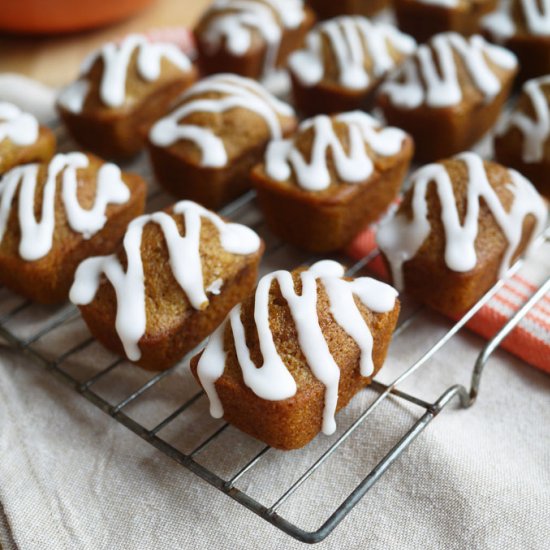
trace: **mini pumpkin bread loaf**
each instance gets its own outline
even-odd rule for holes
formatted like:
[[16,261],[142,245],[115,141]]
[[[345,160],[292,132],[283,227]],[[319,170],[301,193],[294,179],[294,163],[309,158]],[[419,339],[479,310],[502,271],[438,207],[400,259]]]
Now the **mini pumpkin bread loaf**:
[[83,317],[93,335],[107,348],[150,370],[163,370],[173,365],[216,329],[233,306],[245,298],[254,288],[263,247],[261,240],[252,230],[242,225],[225,222],[215,214],[190,201],[182,201],[167,210],[136,218],[129,225],[122,244],[113,255],[86,259],[78,268],[70,295],[71,301],[79,306]]
[[414,56],[405,61],[382,85],[378,101],[389,124],[398,126],[412,135],[415,141],[416,157],[418,161],[429,161],[441,159],[469,148],[474,144],[495,124],[503,105],[509,94],[518,67],[514,55],[501,47],[488,44],[483,38],[477,35],[467,39],[456,33],[443,33],[432,38],[428,44],[420,46]]
[[323,261],[314,265],[308,270],[278,271],[265,276],[259,282],[255,294],[233,309],[224,323],[211,337],[203,353],[191,360],[191,370],[210,398],[210,412],[215,417],[221,417],[241,430],[273,447],[286,450],[303,447],[321,431],[330,435],[336,430],[335,413],[346,405],[357,392],[369,383],[383,365],[399,312],[397,292],[388,285],[366,277],[354,279],[344,278],[344,268],[334,261]]
[[294,139],[274,141],[268,146],[264,163],[254,169],[252,176],[259,203],[269,228],[282,239],[300,247],[317,252],[327,252],[342,248],[365,226],[377,220],[397,197],[413,154],[413,143],[411,138],[398,128],[384,128],[366,113],[356,111],[330,117],[321,115],[302,123]]
[[480,22],[481,18],[494,10],[497,6],[497,0],[395,0],[394,3],[399,29],[413,36],[420,42],[424,42],[436,34],[447,31],[452,31],[467,36],[475,34],[480,32]]
[[519,60],[520,70],[519,77],[522,82],[528,79],[545,75],[550,73],[550,3],[546,0],[503,0],[498,10],[486,16],[482,22],[482,28],[491,41],[501,44],[515,53]]
[[229,72],[256,79],[266,79],[279,69],[284,68],[289,53],[300,46],[306,33],[314,23],[315,19],[312,11],[305,7],[302,0],[215,0],[200,20],[195,30],[195,34],[199,55],[198,61],[201,71],[206,74]]
[[390,5],[390,0],[308,0],[308,3],[313,9],[320,19],[329,19],[343,15],[352,15],[371,16]]
[[532,239],[544,229],[547,213],[546,204],[529,181],[515,171],[491,162],[484,161],[474,153],[464,153],[454,158],[422,167],[412,178],[412,184],[395,216],[382,224],[378,233],[378,244],[391,270],[393,284],[436,310],[451,316],[463,314],[485,294],[527,248]]
[[550,199],[550,75],[526,82],[514,112],[498,130],[494,141],[495,155],[498,161],[505,165],[515,168],[533,182],[540,192]]
[[89,255],[109,253],[116,248],[130,220],[143,212],[146,190],[144,181],[136,175],[122,173],[115,164],[105,163],[96,157],[79,153],[57,154],[49,164],[29,164],[13,168],[0,179],[0,283],[20,294],[40,303],[57,303],[67,298],[77,265]]
[[168,112],[173,100],[197,78],[196,70],[186,56],[174,43],[152,43],[143,35],[130,35],[119,44],[107,43],[97,52],[88,57],[82,65],[80,78],[61,91],[57,103],[58,110],[69,131],[79,144],[105,157],[131,157],[142,149],[147,132],[153,122]]
[[28,113],[23,112],[15,105],[5,102],[0,102],[0,175],[18,165],[33,162],[46,162],[54,155],[56,142],[53,132],[47,128],[39,125],[35,117]]
[[149,149],[153,166],[159,182],[170,192],[180,198],[191,199],[214,210],[250,188],[249,171],[260,160],[269,140],[286,136],[295,130],[297,124],[292,108],[278,100],[258,84],[250,79],[228,74],[221,74],[206,79],[196,84],[186,92],[175,110],[152,127],[149,137]]
[[382,23],[371,23],[368,19],[358,16],[344,16],[320,24],[308,33],[304,48],[293,53],[289,59],[289,68],[292,79],[294,97],[298,110],[308,114],[341,112],[366,107],[374,92],[388,71],[401,62],[407,56],[412,54],[416,48],[416,41],[390,25]]

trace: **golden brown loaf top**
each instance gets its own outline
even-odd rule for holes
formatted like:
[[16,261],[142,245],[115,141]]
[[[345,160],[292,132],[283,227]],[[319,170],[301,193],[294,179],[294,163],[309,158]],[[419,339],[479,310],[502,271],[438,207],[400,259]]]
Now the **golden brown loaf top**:
[[401,109],[432,108],[445,108],[462,109],[469,106],[490,103],[513,79],[517,71],[517,61],[514,54],[499,46],[490,44],[478,35],[467,38],[452,32],[437,34],[417,49],[416,53],[391,74],[388,81],[381,85],[381,100]]
[[358,16],[343,16],[318,24],[306,37],[304,48],[293,53],[289,59],[289,67],[295,78],[306,87],[321,85],[363,92],[377,85],[387,72],[396,66],[415,51],[416,45],[415,40],[391,25],[383,23],[375,23],[364,17]]
[[225,223],[221,218],[192,201],[181,201],[164,211],[142,216],[133,220],[129,225],[123,242],[114,255],[89,259],[82,263],[77,272],[70,299],[79,305],[93,304],[95,310],[101,312],[107,325],[114,326],[116,317],[125,318],[126,322],[117,323],[117,330],[130,360],[139,360],[138,341],[131,325],[141,326],[141,335],[147,334],[149,338],[161,338],[176,326],[181,325],[193,310],[205,310],[209,304],[208,297],[223,292],[225,282],[235,278],[250,262],[251,257],[260,258],[264,246],[257,235],[249,228],[236,224]]
[[14,104],[0,101],[0,175],[18,164],[31,162],[46,161],[53,156],[56,142],[53,132],[47,128],[40,125],[37,120],[32,114],[24,112]]
[[176,81],[186,80],[193,81],[196,77],[196,70],[185,54],[173,43],[151,42],[147,37],[140,35],[130,35],[119,43],[107,43],[99,50],[93,53],[83,62],[79,79],[64,88],[59,95],[58,104],[64,109],[74,114],[87,113],[102,113],[106,115],[114,110],[123,112],[131,110],[164,86]]
[[[261,399],[264,411],[272,411],[268,422],[280,432],[300,428],[299,418],[309,419],[309,426],[300,426],[305,433],[314,430],[309,439],[320,429],[322,415],[322,430],[329,435],[336,429],[334,414],[358,390],[357,379],[363,378],[364,385],[382,365],[399,309],[396,291],[388,285],[368,278],[346,279],[342,265],[332,261],[321,261],[306,270],[299,269],[292,272],[280,271],[266,275],[260,281],[254,295],[232,310],[227,320],[211,338],[203,354],[191,365],[210,399],[212,415],[223,416],[225,407],[230,411],[235,403],[224,403],[219,397],[230,395],[231,401],[243,395],[240,418],[228,418],[239,427],[246,416],[246,401],[251,408]],[[292,433],[281,438],[294,443],[279,445],[286,448],[303,445],[307,440],[296,445]],[[262,438],[258,430],[248,429],[256,436]],[[311,419],[311,410],[322,413]],[[286,427],[285,420],[291,418],[292,422]]]
[[180,157],[188,163],[208,168],[224,168],[251,151],[263,148],[270,138],[279,138],[286,135],[296,127],[296,120],[291,107],[277,99],[257,83],[250,79],[229,74],[219,74],[205,79],[191,87],[183,96],[177,107],[168,115],[153,126],[148,137],[154,146],[169,147]]
[[403,271],[408,261],[420,258],[427,264],[441,269],[442,276],[448,270],[465,274],[485,265],[491,260],[499,258],[500,267],[498,271],[502,275],[537,234],[543,229],[547,216],[547,206],[530,182],[518,173],[493,162],[485,161],[473,153],[464,153],[454,158],[425,166],[412,176],[412,184],[395,216],[382,224],[378,234],[378,243],[392,270],[394,284],[399,288],[403,288]]
[[[301,347],[298,332],[291,312],[278,284],[274,281],[270,286],[268,306],[269,310],[270,328],[275,346],[284,364],[295,381],[299,391],[324,391],[324,385],[313,373]],[[322,282],[318,280],[316,310],[320,328],[329,350],[337,365],[342,366],[347,364],[350,356],[356,357],[359,353],[359,347],[350,335],[334,320],[328,295]],[[258,333],[254,318],[255,297],[251,296],[242,304],[241,313],[247,345],[252,360],[256,368],[260,368],[264,362],[259,344]],[[227,326],[224,332],[224,347],[227,351],[224,375],[233,381],[242,383],[242,372],[236,353],[231,330]],[[359,298],[354,297],[355,304],[372,334],[379,334],[380,327],[386,327],[386,318],[396,315],[394,309],[384,313],[375,313],[362,303]],[[304,269],[299,269],[292,272],[292,278],[295,292],[299,295],[302,291],[302,282],[300,276]],[[397,300],[394,307],[399,308]]]
[[276,58],[284,31],[299,28],[305,21],[311,17],[302,0],[248,0],[244,2],[237,0],[215,0],[205,12],[199,21],[195,29],[195,34],[200,42],[204,43],[210,51],[215,52],[222,49],[236,56],[243,56],[251,52],[272,48],[276,51],[269,52]]
[[383,127],[377,120],[360,110],[331,116],[320,115],[303,122],[294,136],[287,140],[275,140],[270,143],[266,152],[264,164],[256,168],[258,175],[265,177],[283,187],[294,188],[323,197],[341,192],[342,186],[351,186],[368,181],[376,173],[382,173],[412,154],[412,139],[404,132],[396,128]]
[[[0,234],[0,250],[3,255],[19,257],[27,261],[33,261],[47,257],[63,257],[82,242],[102,230],[110,218],[126,208],[136,195],[143,198],[145,194],[145,184],[141,178],[133,174],[123,173],[113,164],[107,163],[90,154],[70,153],[57,155],[48,163],[22,165],[9,171],[1,180],[0,195],[7,205],[11,204],[4,198],[12,192],[11,207],[0,215],[0,227],[4,227]],[[74,189],[71,181],[77,182]],[[29,197],[35,197],[31,203]]]
[[492,39],[503,42],[513,37],[526,38],[530,37],[534,40],[543,40],[550,37],[550,7],[545,1],[533,0],[507,0],[506,2],[502,2],[500,8],[496,11],[486,16],[483,21],[483,27],[490,34]]

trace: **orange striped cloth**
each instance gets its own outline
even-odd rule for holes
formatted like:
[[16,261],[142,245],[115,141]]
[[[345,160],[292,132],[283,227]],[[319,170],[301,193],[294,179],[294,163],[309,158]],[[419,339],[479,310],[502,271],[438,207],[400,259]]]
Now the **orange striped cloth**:
[[[532,309],[502,343],[502,347],[532,365],[550,373],[550,295],[546,294]],[[516,274],[507,281],[503,287],[470,321],[467,326],[476,333],[488,339],[495,335],[499,330],[528,299],[538,288],[534,282],[537,278],[534,272],[526,269],[520,274]],[[376,248],[375,229],[369,228],[358,235],[345,252],[355,260],[365,257]],[[380,278],[387,278],[388,274],[381,257],[377,257],[368,265]]]

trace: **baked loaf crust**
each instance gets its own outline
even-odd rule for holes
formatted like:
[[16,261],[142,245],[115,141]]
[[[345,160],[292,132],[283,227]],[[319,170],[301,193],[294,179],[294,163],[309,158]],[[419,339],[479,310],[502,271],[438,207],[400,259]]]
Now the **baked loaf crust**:
[[416,49],[416,41],[391,25],[383,23],[372,23],[367,18],[359,16],[342,16],[317,25],[306,37],[304,48],[293,53],[289,58],[289,66],[293,87],[293,93],[298,110],[309,115],[313,114],[343,112],[367,106],[373,98],[374,92],[389,70],[395,67]]
[[498,130],[494,142],[495,154],[498,161],[505,165],[513,167],[528,178],[546,198],[550,199],[550,75],[525,82],[520,98],[513,113]]
[[301,45],[305,35],[315,22],[313,12],[305,6],[302,0],[223,0],[215,0],[199,21],[194,32],[199,55],[198,61],[202,74],[232,73],[255,79],[266,79],[279,69],[284,68],[288,55]]
[[375,14],[379,11],[389,6],[389,0],[308,0],[308,4],[312,7],[315,12],[320,19],[329,19],[343,15],[352,15],[371,16]]
[[413,36],[420,42],[425,42],[438,33],[452,31],[466,36],[470,36],[480,32],[480,24],[481,18],[494,10],[497,6],[497,0],[395,0],[394,5],[399,28]]
[[545,75],[550,73],[550,4],[545,0],[509,0],[501,3],[500,9],[486,16],[482,21],[482,27],[485,35],[492,41],[502,45],[514,52],[519,60],[519,80],[523,82],[529,79]]
[[119,167],[83,153],[57,154],[49,164],[29,164],[17,167],[6,173],[0,181],[0,200],[2,204],[0,215],[0,283],[31,300],[47,304],[66,300],[78,264],[89,255],[110,253],[117,246],[129,221],[143,212],[146,192],[145,184],[139,176],[120,172]]
[[307,270],[299,269],[292,272],[279,271],[265,276],[259,283],[255,294],[233,309],[227,320],[211,337],[205,351],[191,361],[192,372],[209,396],[212,416],[221,417],[241,430],[275,448],[289,450],[303,447],[321,431],[330,435],[336,430],[335,413],[346,405],[357,392],[370,383],[383,364],[399,312],[397,292],[388,285],[370,278],[346,279],[342,265],[332,261],[322,261]]
[[396,214],[381,225],[378,234],[378,245],[391,271],[393,284],[436,310],[453,317],[465,313],[487,292],[526,249],[534,237],[544,229],[547,216],[547,206],[530,182],[517,172],[492,162],[484,161],[474,153],[464,153],[454,158],[423,167],[412,178],[412,184]]
[[513,54],[498,46],[490,45],[481,37],[477,35],[467,39],[456,33],[442,33],[432,38],[427,44],[419,46],[415,55],[407,60],[382,84],[378,102],[384,113],[388,123],[402,128],[414,137],[416,150],[416,159],[420,161],[431,161],[441,159],[470,148],[494,125],[509,94],[517,69],[517,62]]
[[18,165],[33,162],[46,162],[52,157],[55,151],[56,141],[53,132],[49,129],[40,125],[34,116],[28,113],[22,112],[17,106],[7,102],[0,102],[0,175]]
[[104,157],[127,158],[133,156],[143,148],[145,137],[152,123],[166,113],[175,99],[197,79],[197,71],[187,57],[174,43],[152,43],[143,35],[130,35],[119,44],[107,43],[83,62],[79,78],[61,91],[57,101],[57,108],[70,133],[78,143]]
[[377,220],[397,196],[413,155],[413,141],[406,133],[396,128],[385,128],[366,113],[356,111],[330,117],[321,115],[303,122],[292,139],[271,142],[267,150],[264,162],[253,169],[252,176],[259,203],[269,228],[282,239],[302,248],[317,252],[327,252],[343,248],[365,226]]
[[250,79],[228,74],[220,74],[203,80],[192,87],[184,94],[174,111],[156,123],[150,131],[148,145],[152,163],[157,177],[162,186],[179,198],[191,199],[212,209],[217,209],[222,205],[245,192],[250,187],[249,172],[254,165],[260,161],[269,140],[283,137],[293,132],[297,124],[292,108],[274,97],[258,84]]
[[215,214],[190,201],[182,201],[164,211],[136,218],[128,227],[123,242],[113,255],[86,259],[78,268],[70,295],[71,301],[80,307],[82,315],[92,334],[107,348],[148,370],[163,370],[173,365],[216,329],[232,307],[251,292],[256,281],[258,267],[263,251],[263,243],[253,231],[245,226],[225,222]]

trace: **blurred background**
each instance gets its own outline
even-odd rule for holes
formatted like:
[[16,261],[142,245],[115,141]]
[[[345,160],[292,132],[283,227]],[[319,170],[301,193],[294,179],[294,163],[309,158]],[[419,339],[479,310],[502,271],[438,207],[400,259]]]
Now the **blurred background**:
[[16,72],[31,76],[46,84],[57,87],[74,79],[83,56],[106,41],[121,37],[131,32],[151,31],[157,28],[191,26],[210,0],[0,0],[0,72]]

